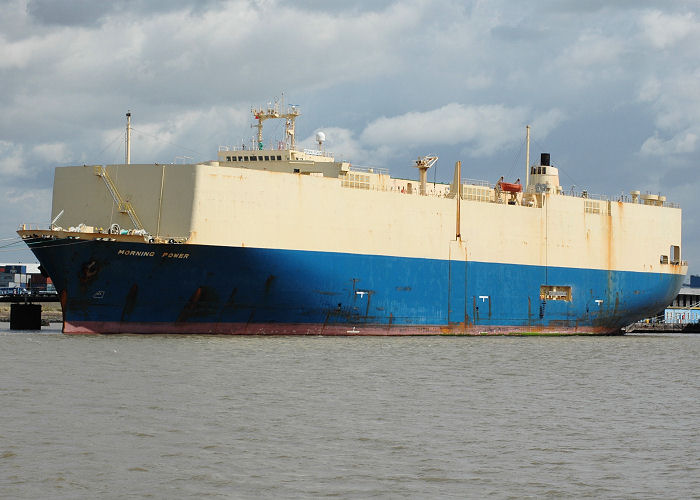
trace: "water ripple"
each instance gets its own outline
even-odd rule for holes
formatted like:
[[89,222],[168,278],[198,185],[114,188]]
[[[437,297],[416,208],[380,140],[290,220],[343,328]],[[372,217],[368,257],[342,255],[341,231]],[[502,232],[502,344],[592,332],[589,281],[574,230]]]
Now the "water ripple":
[[700,335],[586,338],[324,338],[181,336],[102,336],[68,337],[52,332],[14,334],[0,329],[0,497],[5,498],[306,498],[326,497],[357,498],[699,498],[700,408]]

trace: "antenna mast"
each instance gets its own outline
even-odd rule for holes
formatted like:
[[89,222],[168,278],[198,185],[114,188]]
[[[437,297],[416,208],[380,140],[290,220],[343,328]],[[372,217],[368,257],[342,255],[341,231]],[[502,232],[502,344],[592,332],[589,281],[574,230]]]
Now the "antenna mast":
[[130,153],[131,131],[131,124],[130,122],[131,118],[131,114],[129,110],[126,114],[127,121],[126,132],[125,155],[126,156],[125,163],[130,165]]
[[254,108],[251,110],[258,123],[254,126],[258,129],[257,134],[257,149],[262,150],[264,146],[262,133],[263,127],[263,121],[269,119],[285,119],[285,147],[288,149],[295,149],[295,119],[301,114],[297,106],[291,104],[284,110],[284,99],[281,104],[276,100],[274,104],[268,103],[267,109],[261,108]]

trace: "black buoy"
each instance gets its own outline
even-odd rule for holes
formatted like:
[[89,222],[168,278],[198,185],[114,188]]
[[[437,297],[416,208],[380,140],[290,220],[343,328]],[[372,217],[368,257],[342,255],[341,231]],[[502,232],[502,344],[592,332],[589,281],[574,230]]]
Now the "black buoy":
[[10,330],[41,330],[41,304],[17,303],[11,304],[10,321]]

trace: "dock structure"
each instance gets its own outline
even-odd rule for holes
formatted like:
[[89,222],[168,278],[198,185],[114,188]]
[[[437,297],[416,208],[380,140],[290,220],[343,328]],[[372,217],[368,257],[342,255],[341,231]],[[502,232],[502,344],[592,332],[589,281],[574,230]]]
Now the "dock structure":
[[654,317],[645,319],[627,326],[624,330],[628,333],[700,333],[700,276],[691,274],[689,282],[681,287],[678,294],[668,306]]
[[668,323],[661,321],[657,322],[640,322],[634,323],[625,328],[625,333],[700,333],[700,323]]

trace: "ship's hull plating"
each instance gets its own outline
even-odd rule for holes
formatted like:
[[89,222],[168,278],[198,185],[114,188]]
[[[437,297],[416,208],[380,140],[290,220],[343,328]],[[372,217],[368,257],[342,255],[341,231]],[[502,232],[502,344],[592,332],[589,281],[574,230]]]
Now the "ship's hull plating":
[[[684,276],[680,274],[630,272],[337,253],[197,245],[171,245],[92,240],[32,239],[26,241],[54,282],[61,297],[65,333],[165,333],[367,335],[495,334],[528,333],[619,333],[621,328],[640,318],[656,314],[676,296]],[[571,286],[571,300],[547,301],[540,300],[540,285]]]

